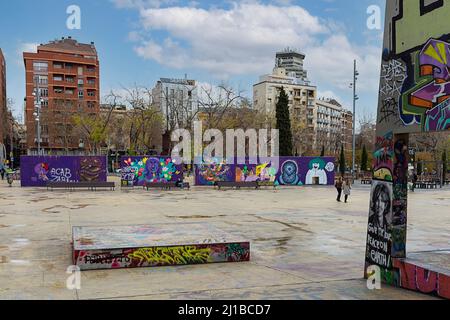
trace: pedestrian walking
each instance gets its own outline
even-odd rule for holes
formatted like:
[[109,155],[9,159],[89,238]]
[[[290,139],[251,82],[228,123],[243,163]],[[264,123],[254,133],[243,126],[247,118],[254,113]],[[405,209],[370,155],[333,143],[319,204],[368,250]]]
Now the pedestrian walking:
[[341,202],[342,190],[343,186],[343,182],[342,177],[339,177],[335,184],[335,186],[337,190],[338,194],[337,199],[338,202]]
[[348,201],[348,199],[351,193],[351,183],[349,179],[346,179],[346,180],[343,186],[343,190],[345,198],[345,203],[349,202]]

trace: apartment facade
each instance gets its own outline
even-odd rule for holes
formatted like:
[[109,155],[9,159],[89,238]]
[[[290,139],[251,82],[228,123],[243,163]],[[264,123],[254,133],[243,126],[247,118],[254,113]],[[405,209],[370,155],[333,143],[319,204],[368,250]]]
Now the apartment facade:
[[100,66],[97,52],[94,43],[86,44],[79,43],[70,37],[54,41],[38,46],[37,53],[23,53],[26,75],[26,94],[25,121],[27,128],[27,148],[29,154],[37,154],[38,148],[38,138],[37,117],[40,121],[40,142],[42,153],[55,155],[64,154],[82,153],[86,144],[78,130],[74,126],[73,119],[75,115],[95,117],[100,111]]
[[164,117],[167,132],[177,128],[185,128],[191,125],[198,111],[199,102],[198,101],[198,90],[196,80],[160,78],[160,79],[152,90],[152,103],[160,110]]
[[6,88],[6,64],[2,50],[0,49],[0,161],[6,157],[6,151],[5,147],[6,143],[5,140],[7,135],[8,119],[7,101]]
[[316,132],[317,138],[317,146],[321,151],[323,147],[326,154],[333,155],[338,155],[343,145],[345,150],[351,150],[352,144],[353,114],[344,108],[340,103],[333,99],[325,99],[321,98],[316,101],[317,109],[317,128]]
[[316,137],[315,133],[317,122],[317,113],[316,102],[317,88],[314,86],[306,85],[303,79],[294,77],[288,74],[285,68],[276,66],[272,74],[261,76],[259,82],[253,86],[253,104],[255,109],[267,115],[267,119],[274,119],[279,95],[282,87],[284,89],[289,98],[289,107],[291,115],[291,124],[293,131],[294,154],[302,155],[310,153],[316,148]]

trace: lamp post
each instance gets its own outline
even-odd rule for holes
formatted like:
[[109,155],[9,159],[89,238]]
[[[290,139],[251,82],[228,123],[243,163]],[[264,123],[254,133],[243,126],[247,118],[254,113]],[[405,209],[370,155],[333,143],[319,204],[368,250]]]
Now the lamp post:
[[356,101],[360,99],[359,98],[356,93],[356,83],[358,79],[359,73],[357,70],[357,62],[358,61],[354,60],[353,82],[353,83],[350,84],[350,88],[353,88],[353,116],[352,143],[352,176],[354,177],[356,166]]
[[36,98],[35,99],[34,103],[35,111],[32,116],[35,116],[35,120],[37,123],[37,135],[38,151],[38,155],[41,155],[41,128],[40,124],[41,110],[42,103],[43,101],[40,96],[39,83],[37,78],[36,81],[36,87],[32,95]]

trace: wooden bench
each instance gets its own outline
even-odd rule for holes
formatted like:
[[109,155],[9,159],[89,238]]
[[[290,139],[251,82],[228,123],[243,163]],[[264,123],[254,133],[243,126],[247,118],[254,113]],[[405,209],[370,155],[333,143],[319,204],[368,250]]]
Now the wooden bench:
[[83,181],[79,182],[47,182],[46,186],[48,191],[49,189],[53,192],[53,189],[63,189],[70,190],[86,188],[90,190],[95,191],[99,188],[105,188],[109,189],[112,191],[116,190],[115,189],[115,183],[113,182],[94,182]]
[[273,187],[275,190],[277,186],[276,185],[274,181],[258,181],[257,183],[259,188],[264,187]]
[[156,183],[149,182],[145,182],[143,188],[147,190],[151,189],[155,189],[170,190],[173,188],[186,189],[190,190],[190,184],[187,182],[154,182]]
[[245,188],[250,188],[259,189],[259,185],[257,181],[251,182],[243,182],[225,181],[217,181],[215,185],[217,186],[219,190],[222,188],[234,188],[238,189]]
[[372,184],[372,179],[367,178],[363,178],[362,180],[361,178],[361,184],[366,184],[364,185],[371,184]]

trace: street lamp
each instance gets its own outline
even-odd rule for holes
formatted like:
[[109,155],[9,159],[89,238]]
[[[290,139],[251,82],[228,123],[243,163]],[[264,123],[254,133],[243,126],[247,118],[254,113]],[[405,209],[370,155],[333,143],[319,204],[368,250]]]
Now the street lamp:
[[41,112],[41,108],[43,101],[40,96],[39,83],[37,78],[36,81],[36,87],[32,95],[36,98],[35,99],[34,103],[35,111],[33,114],[37,123],[37,133],[38,151],[38,155],[41,155],[41,129],[40,122]]
[[357,70],[357,63],[355,59],[354,61],[353,81],[354,82],[350,84],[350,88],[353,88],[353,120],[352,141],[352,175],[354,178],[354,175],[356,167],[355,158],[356,160],[356,101],[360,99],[356,93],[356,83],[358,79],[359,73]]

